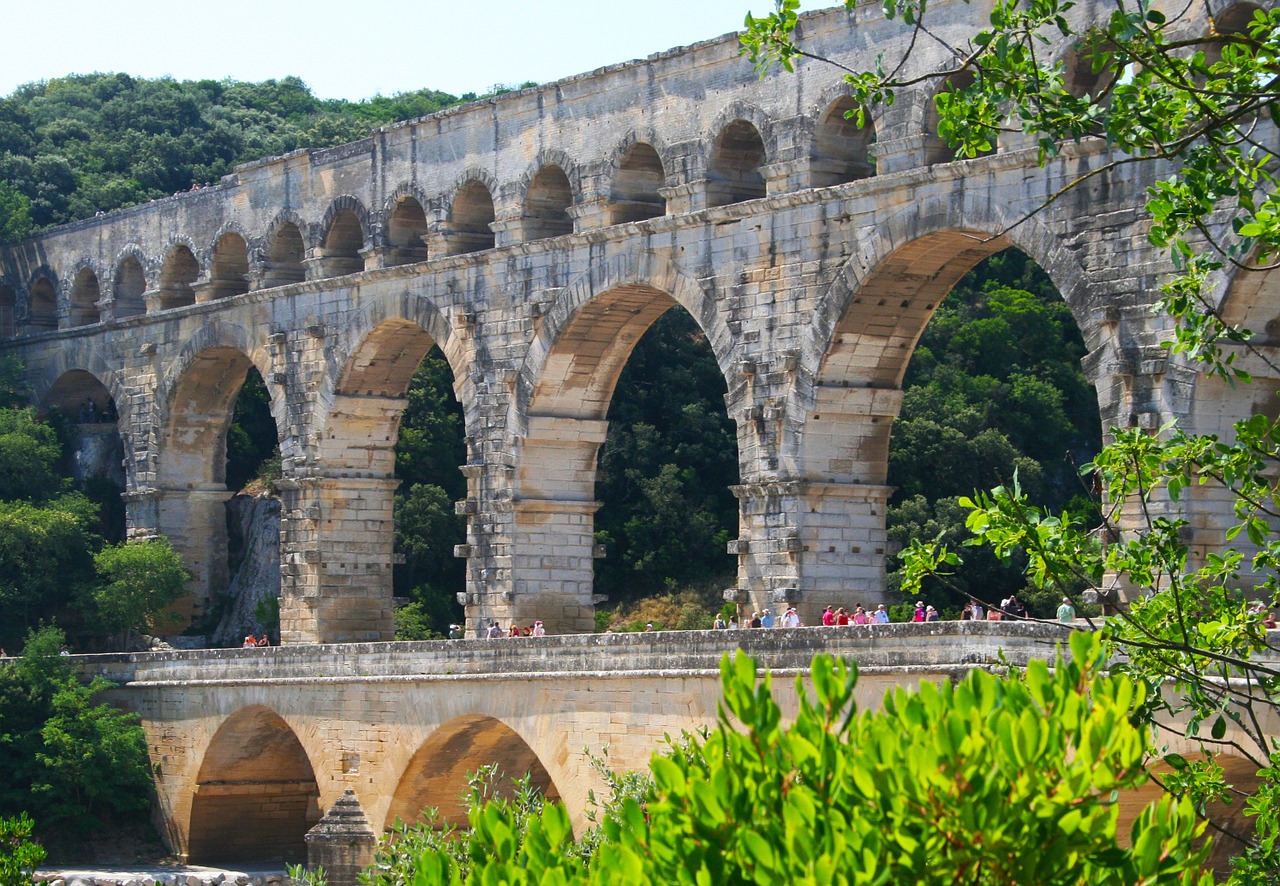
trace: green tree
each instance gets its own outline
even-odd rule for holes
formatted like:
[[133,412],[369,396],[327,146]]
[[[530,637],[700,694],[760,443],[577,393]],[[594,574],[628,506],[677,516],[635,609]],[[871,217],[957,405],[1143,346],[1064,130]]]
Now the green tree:
[[177,621],[165,608],[183,596],[190,577],[179,556],[165,537],[107,546],[94,556],[94,563],[100,584],[92,591],[90,607],[102,630],[124,635],[132,628],[151,632]]
[[767,678],[757,682],[755,662],[743,654],[722,663],[723,704],[716,728],[652,758],[653,788],[644,799],[625,798],[585,866],[575,848],[567,814],[559,804],[547,804],[538,818],[519,823],[499,805],[471,809],[465,869],[451,848],[426,847],[417,864],[417,883],[486,883],[1012,883],[1212,883],[1202,866],[1208,847],[1192,848],[1203,827],[1189,801],[1164,797],[1138,814],[1128,848],[1118,840],[1116,793],[1143,784],[1147,734],[1128,714],[1145,697],[1143,684],[1104,672],[1105,652],[1098,638],[1081,631],[1071,638],[1072,655],[999,677],[977,669],[959,681],[890,691],[877,712],[856,710],[856,667],[822,655],[811,666],[812,695],[799,679],[800,711],[786,727]]
[[0,773],[0,816],[31,811],[49,834],[80,833],[101,825],[103,817],[142,817],[149,807],[151,784],[145,737],[136,717],[93,699],[111,685],[99,678],[82,684],[72,662],[59,654],[65,643],[65,634],[52,626],[29,633],[21,659],[0,669]]
[[31,886],[34,882],[34,872],[45,857],[45,850],[38,844],[30,840],[35,823],[23,812],[15,818],[0,818],[0,886]]
[[[1241,793],[1257,833],[1240,835],[1247,847],[1234,861],[1232,883],[1273,882],[1280,874],[1277,756],[1266,726],[1280,710],[1273,644],[1239,588],[1244,585],[1273,606],[1279,603],[1280,511],[1275,466],[1280,459],[1280,428],[1264,414],[1237,423],[1233,443],[1167,428],[1158,434],[1120,430],[1089,467],[1101,481],[1103,534],[1117,541],[1103,547],[1091,521],[1036,508],[1016,482],[964,500],[968,529],[1000,557],[1025,557],[1027,580],[1054,593],[1082,584],[1094,595],[1114,601],[1113,587],[1127,587],[1131,603],[1108,625],[1108,635],[1126,656],[1121,666],[1152,687],[1149,704],[1137,711],[1148,723],[1178,719],[1209,758],[1200,764],[1172,754],[1165,759],[1175,771],[1165,782],[1203,809],[1209,801]],[[1183,18],[1204,11],[1194,4],[1167,12],[1134,0],[1114,3],[1106,20],[1079,34],[1068,23],[1069,2],[997,2],[986,26],[953,51],[958,66],[972,75],[970,85],[944,91],[936,97],[940,133],[964,157],[990,149],[1001,129],[1014,128],[1036,136],[1042,160],[1055,155],[1065,143],[1098,136],[1117,150],[1088,177],[1108,175],[1122,165],[1159,163],[1162,177],[1147,191],[1151,242],[1168,247],[1178,272],[1164,285],[1160,305],[1176,322],[1169,349],[1201,370],[1237,383],[1249,381],[1228,343],[1277,370],[1268,353],[1250,345],[1251,331],[1224,324],[1207,281],[1229,261],[1243,274],[1266,267],[1280,249],[1275,127],[1280,121],[1280,9],[1246,6],[1247,20],[1216,19],[1190,34]],[[1201,485],[1217,485],[1235,504],[1237,523],[1226,532],[1222,547],[1193,567],[1182,533],[1187,522],[1164,507]],[[778,63],[788,68],[807,53],[795,42],[796,2],[780,0],[773,15],[748,19],[744,47],[763,68]],[[906,587],[926,578],[947,582],[962,559],[953,548],[916,541],[906,552]],[[1070,43],[1099,76],[1097,88],[1082,96],[1068,90],[1065,66],[1041,50],[1045,42]],[[849,72],[853,94],[861,103],[890,102],[906,83],[882,72],[902,70],[892,61],[875,72]],[[1226,748],[1244,755],[1260,768],[1261,785],[1252,793],[1228,785],[1213,756]],[[927,34],[931,18],[923,1],[887,3],[885,13]],[[926,79],[949,77],[955,68],[928,73]],[[1248,539],[1248,551],[1231,546],[1236,538]],[[1230,226],[1210,227],[1211,215]]]

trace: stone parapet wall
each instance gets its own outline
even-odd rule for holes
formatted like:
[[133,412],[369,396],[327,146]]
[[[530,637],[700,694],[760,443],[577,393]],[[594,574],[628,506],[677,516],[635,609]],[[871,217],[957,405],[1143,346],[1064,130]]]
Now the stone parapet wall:
[[76,656],[85,675],[100,676],[120,685],[123,690],[228,684],[312,684],[358,682],[420,682],[432,680],[523,679],[555,680],[588,674],[621,679],[640,673],[672,676],[717,674],[723,654],[741,651],[754,657],[762,668],[781,673],[807,670],[814,655],[822,653],[849,658],[863,669],[924,669],[1025,664],[1028,660],[1049,658],[1070,631],[1053,623],[945,621],[941,622],[814,628],[586,634],[502,639],[345,644],[254,649],[190,650]]

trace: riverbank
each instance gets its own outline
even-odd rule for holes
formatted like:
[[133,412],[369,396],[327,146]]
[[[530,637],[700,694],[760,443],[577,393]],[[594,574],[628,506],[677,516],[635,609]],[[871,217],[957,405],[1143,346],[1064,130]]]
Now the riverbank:
[[161,867],[136,867],[114,866],[102,868],[43,868],[36,871],[34,882],[57,886],[285,886],[289,881],[286,871],[280,865],[257,865],[234,868],[221,868],[186,865]]

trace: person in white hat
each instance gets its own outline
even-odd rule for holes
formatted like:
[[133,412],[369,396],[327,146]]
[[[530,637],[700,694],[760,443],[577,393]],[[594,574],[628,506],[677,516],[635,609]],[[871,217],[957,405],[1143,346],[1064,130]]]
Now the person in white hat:
[[786,628],[793,628],[801,626],[800,619],[796,610],[793,606],[786,610],[781,620],[781,627]]

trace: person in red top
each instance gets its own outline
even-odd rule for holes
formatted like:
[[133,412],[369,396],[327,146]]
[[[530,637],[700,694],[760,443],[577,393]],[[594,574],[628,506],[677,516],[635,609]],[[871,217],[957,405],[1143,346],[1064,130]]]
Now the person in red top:
[[924,622],[926,619],[926,613],[925,606],[922,601],[918,601],[912,619],[913,622]]
[[825,626],[834,626],[836,619],[832,606],[828,605],[825,609],[822,615],[822,624]]
[[850,623],[849,614],[846,608],[840,607],[836,612],[836,620],[835,622],[837,626],[846,626]]

